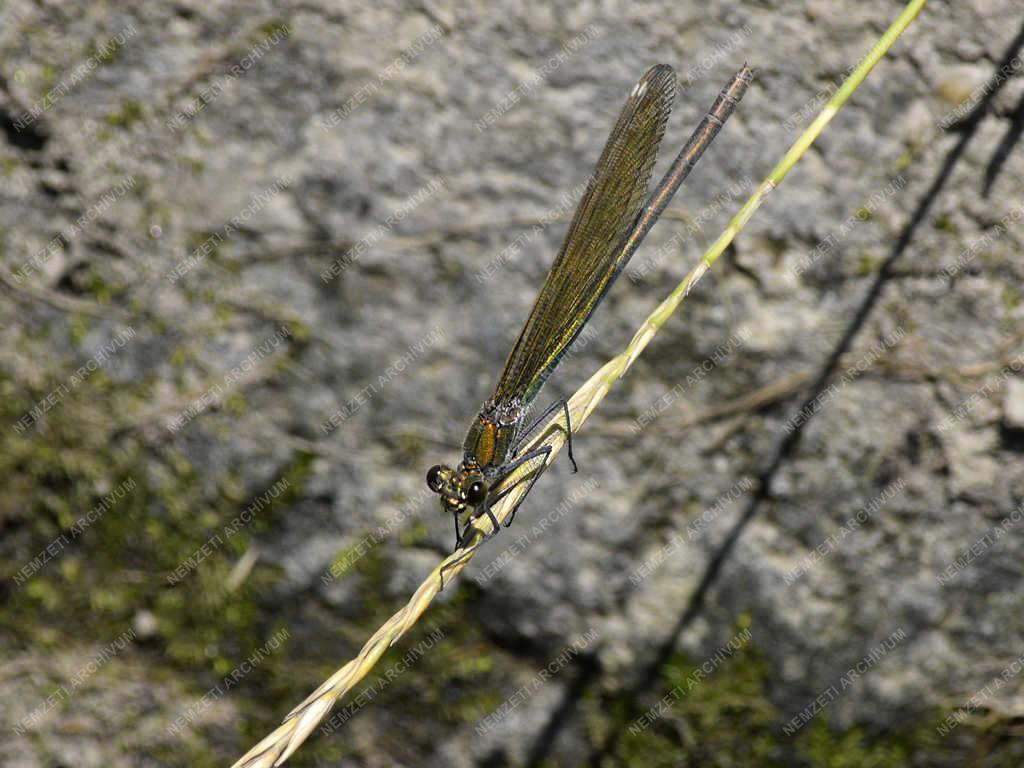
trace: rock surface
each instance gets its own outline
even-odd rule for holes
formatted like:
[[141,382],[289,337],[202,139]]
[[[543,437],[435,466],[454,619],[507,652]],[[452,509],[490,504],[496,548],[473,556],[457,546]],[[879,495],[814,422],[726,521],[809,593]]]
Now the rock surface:
[[[681,85],[660,168],[743,60],[757,68],[757,82],[544,393],[567,395],[619,348],[712,239],[897,12],[893,3],[677,3],[662,7],[305,3],[40,4],[17,0],[0,8],[0,191],[2,465],[9,488],[0,505],[4,667],[0,688],[3,766],[224,765],[257,741],[397,609],[450,545],[451,527],[422,483],[428,465],[456,460],[464,430],[499,373],[618,108],[641,73],[656,61],[675,65]],[[1024,632],[1024,440],[1024,306],[1021,291],[1023,81],[1020,7],[1000,0],[982,5],[937,3],[912,25],[576,438],[579,476],[557,461],[509,530],[488,545],[436,608],[442,640],[415,662],[402,662],[431,629],[403,641],[379,666],[408,671],[367,685],[357,719],[301,749],[295,764],[573,765],[614,753],[625,764],[684,764],[707,742],[706,764],[727,764],[730,704],[714,710],[714,690],[744,702],[736,742],[764,746],[763,764],[820,765],[863,732],[862,764],[962,765],[983,715],[999,731],[1024,714],[1020,655]],[[630,734],[636,717],[746,629],[750,638],[651,730]],[[1021,744],[1008,736],[990,760],[1019,765]],[[940,723],[956,710],[966,719],[954,732]],[[839,355],[827,381],[812,388],[824,365]]]

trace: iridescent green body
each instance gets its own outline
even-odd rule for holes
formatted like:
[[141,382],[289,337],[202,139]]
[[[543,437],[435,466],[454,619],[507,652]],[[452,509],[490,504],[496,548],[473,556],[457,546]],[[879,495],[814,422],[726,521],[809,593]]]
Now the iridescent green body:
[[[464,443],[463,460],[456,469],[439,464],[426,475],[429,487],[440,495],[442,508],[455,514],[458,533],[458,517],[469,509],[477,517],[511,489],[500,487],[504,479],[525,462],[547,458],[544,446],[519,456],[516,448],[534,427],[525,424],[527,412],[545,382],[682,182],[736,105],[751,81],[751,71],[745,66],[723,90],[651,196],[647,198],[648,185],[675,94],[675,74],[669,66],[659,64],[648,71],[633,90],[611,132],[558,253],[524,325],[510,353],[494,392],[470,427]],[[572,459],[570,414],[563,400],[555,406],[563,408]],[[544,466],[542,461],[529,482],[534,483]],[[539,422],[556,410],[552,408],[540,416]]]
[[488,401],[469,429],[463,446],[464,460],[484,469],[503,465],[509,457],[512,446],[522,419],[522,411],[517,407],[508,407],[500,408],[492,401]]
[[439,465],[432,469],[438,471],[437,482],[428,481],[432,488],[437,486],[445,490],[441,495],[442,508],[458,516],[470,508],[475,507],[470,490],[474,483],[481,483],[486,490],[509,461],[517,438],[521,433],[523,422],[523,412],[517,403],[498,404],[488,400],[470,427],[463,445],[463,459],[457,470]]

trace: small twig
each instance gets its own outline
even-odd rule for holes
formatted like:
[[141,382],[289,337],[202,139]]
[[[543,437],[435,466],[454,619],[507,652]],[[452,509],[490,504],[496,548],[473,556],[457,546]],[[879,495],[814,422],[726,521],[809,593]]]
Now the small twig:
[[13,294],[16,300],[27,302],[35,301],[44,303],[58,310],[74,313],[80,313],[94,317],[101,317],[111,312],[101,305],[93,302],[64,295],[48,289],[36,286],[22,285],[0,271],[0,284]]

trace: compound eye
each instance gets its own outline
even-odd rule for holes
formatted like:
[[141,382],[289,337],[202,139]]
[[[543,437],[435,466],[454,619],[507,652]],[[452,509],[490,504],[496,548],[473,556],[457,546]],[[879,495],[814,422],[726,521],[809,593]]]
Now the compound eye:
[[429,469],[426,475],[426,481],[429,488],[435,492],[440,492],[442,488],[442,465],[435,465]]
[[475,506],[481,503],[485,500],[487,493],[486,485],[481,480],[475,480],[466,488],[466,501],[471,505]]

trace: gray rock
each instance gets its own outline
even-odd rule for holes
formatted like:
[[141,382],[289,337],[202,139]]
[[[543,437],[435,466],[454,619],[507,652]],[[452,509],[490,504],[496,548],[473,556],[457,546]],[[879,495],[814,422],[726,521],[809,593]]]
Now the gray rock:
[[1006,389],[1003,400],[1002,413],[1003,423],[1009,429],[1024,430],[1024,379],[1013,377],[1007,380]]
[[[465,428],[490,390],[562,237],[574,200],[564,197],[585,181],[620,105],[643,70],[664,60],[684,76],[659,169],[744,59],[757,67],[757,83],[636,258],[685,235],[636,279],[621,279],[593,319],[593,340],[562,364],[543,397],[570,393],[615,352],[691,265],[896,12],[891,2],[742,5],[687,2],[651,7],[396,4],[131,4],[114,8],[15,1],[0,10],[0,117],[35,106],[106,38],[134,29],[119,53],[68,86],[25,135],[0,134],[0,261],[9,276],[41,260],[0,306],[0,395],[40,396],[130,326],[138,335],[104,365],[95,429],[109,428],[111,450],[139,440],[155,479],[184,456],[205,498],[258,496],[303,454],[316,456],[289,509],[248,533],[275,582],[253,605],[260,624],[293,627],[303,675],[340,665],[373,630],[358,623],[368,611],[397,607],[450,547],[451,524],[422,485],[426,467],[457,459]],[[1021,343],[1019,225],[995,226],[1019,208],[1024,154],[1005,143],[1019,120],[1020,77],[1011,78],[955,164],[944,168],[964,134],[938,124],[976,102],[1019,25],[1017,2],[951,5],[916,21],[576,437],[578,477],[561,457],[508,529],[483,549],[462,577],[469,584],[523,535],[523,552],[463,594],[447,589],[439,602],[461,604],[474,641],[493,651],[507,697],[574,636],[596,627],[601,673],[584,693],[598,703],[636,683],[666,641],[698,662],[715,652],[745,615],[766,669],[765,694],[787,720],[897,628],[907,638],[825,713],[832,725],[909,729],[925,711],[960,704],[1004,670],[1023,633],[1024,538],[1006,535],[958,568],[971,546],[1017,509],[1024,492],[1018,430],[1024,429],[1024,381],[999,374]],[[3,765],[143,765],[156,747],[175,749],[165,727],[210,685],[151,654],[112,659],[105,683],[0,750]],[[559,712],[568,681],[553,681],[486,738],[424,705],[416,728],[430,734],[429,746],[395,744],[388,715],[337,735],[359,764],[476,764],[501,751],[519,762],[553,721],[564,729],[549,755],[568,765],[590,757],[588,724]],[[298,700],[267,701],[277,684],[224,697],[186,737],[214,762],[237,758],[246,704],[282,717]],[[0,681],[5,723],[66,678],[66,654],[9,644],[4,653],[18,672]],[[949,173],[818,402],[801,413],[805,390],[857,316],[892,248],[940,173]],[[28,536],[41,496],[67,490],[55,484],[14,498],[2,560],[21,564],[43,545]],[[236,77],[230,69],[252,50],[262,25],[277,20],[291,30]],[[337,556],[370,539],[363,571],[323,581]],[[1014,677],[989,701],[994,713],[1018,712],[1024,676]],[[744,340],[706,379],[679,386],[736,333]],[[598,484],[536,536],[530,530],[592,478]],[[175,432],[169,423],[209,391],[223,396]],[[758,478],[771,467],[769,494],[744,518]],[[54,412],[28,436],[52,452]],[[130,606],[140,637],[157,605]],[[136,181],[129,194],[103,202],[123,178]],[[146,384],[143,404],[115,397]],[[264,348],[282,326],[291,334],[281,347]],[[872,501],[896,482],[901,490],[875,509]],[[795,422],[806,422],[798,443],[786,442]],[[341,259],[338,277],[320,277]]]

